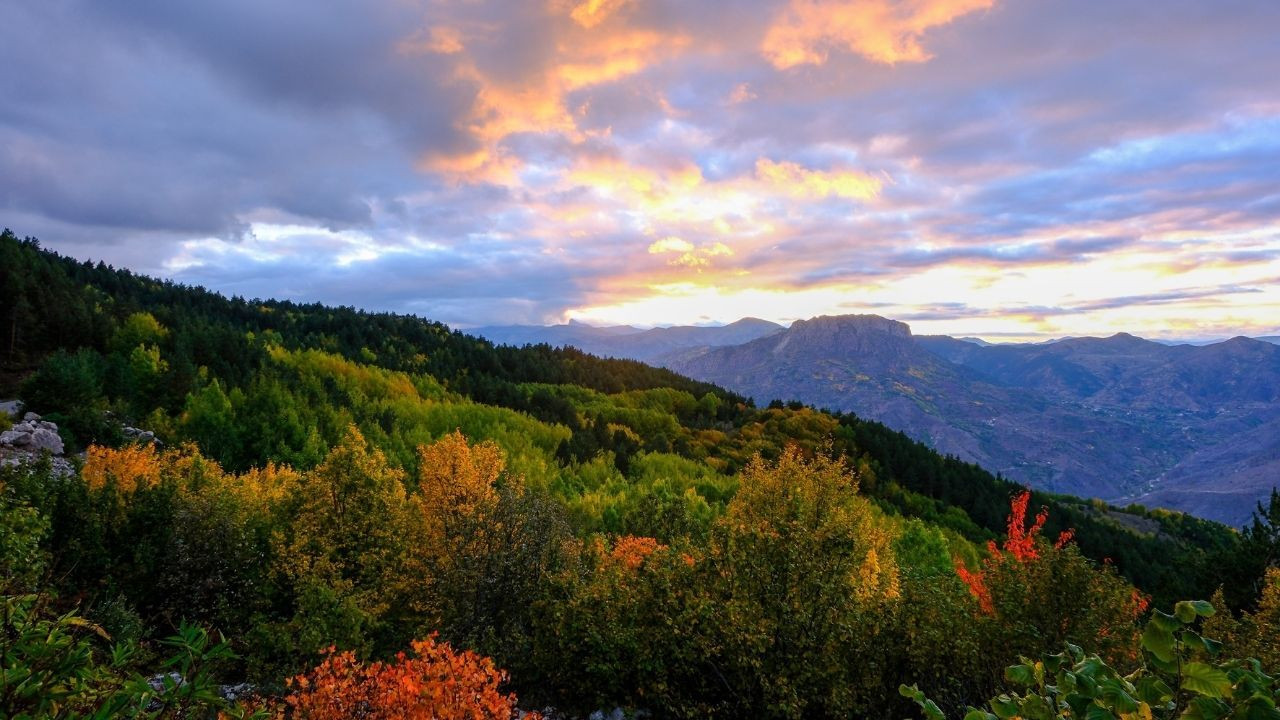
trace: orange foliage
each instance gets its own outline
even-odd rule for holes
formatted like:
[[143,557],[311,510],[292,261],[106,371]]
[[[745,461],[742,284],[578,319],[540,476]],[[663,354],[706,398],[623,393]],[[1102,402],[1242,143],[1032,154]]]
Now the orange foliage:
[[990,615],[996,613],[991,593],[981,572],[971,572],[960,562],[956,561],[955,568],[959,577],[968,587],[970,591],[977,600],[983,613]]
[[[667,546],[660,543],[655,538],[632,536],[628,535],[617,538],[612,551],[609,556],[611,560],[629,569],[638,569],[645,561],[651,555],[655,552],[666,549]],[[692,557],[688,562],[692,563]]]
[[345,720],[352,717],[373,720],[508,720],[515,715],[516,699],[514,695],[501,693],[499,688],[507,676],[490,659],[469,651],[456,652],[449,644],[437,641],[434,632],[429,638],[412,643],[413,656],[400,652],[392,662],[360,663],[351,652],[336,652],[330,648],[324,661],[308,673],[289,680],[294,692],[286,699],[293,717],[308,720]]
[[[1026,515],[1031,494],[1030,491],[1024,491],[1013,499],[1007,526],[1007,537],[1002,548],[1018,560],[1023,562],[1037,558],[1039,554],[1036,545],[1036,540],[1047,519],[1048,509],[1043,507],[1037,515],[1033,524],[1028,528],[1026,524]],[[992,542],[989,546],[995,556],[1000,553]]]
[[492,441],[471,445],[460,431],[455,430],[432,444],[418,448],[420,464],[419,475],[420,499],[425,511],[443,521],[453,514],[469,515],[492,504],[497,499],[496,484],[505,469],[505,461],[502,450]]
[[[997,546],[994,541],[988,543],[988,549],[991,555],[988,564],[1007,558],[1020,563],[1026,563],[1040,558],[1038,542],[1040,534],[1048,518],[1048,508],[1041,508],[1031,525],[1027,525],[1027,513],[1031,492],[1025,489],[1011,500],[1011,511],[1007,521],[1007,534],[1002,546]],[[956,566],[957,574],[967,585],[984,613],[991,614],[995,612],[992,596],[983,571],[972,572],[957,561]],[[1069,529],[1061,533],[1053,547],[1060,549],[1072,540],[1075,531]]]
[[130,445],[117,449],[93,445],[88,450],[82,476],[89,489],[97,491],[111,484],[122,493],[131,493],[140,488],[154,487],[160,482],[162,464],[160,456],[152,445]]

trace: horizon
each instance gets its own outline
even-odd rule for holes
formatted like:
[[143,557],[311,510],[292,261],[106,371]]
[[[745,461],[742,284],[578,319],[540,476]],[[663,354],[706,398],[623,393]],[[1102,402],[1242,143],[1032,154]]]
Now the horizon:
[[[1103,339],[1120,335],[1129,335],[1141,339],[1168,345],[1212,345],[1241,337],[1267,342],[1266,338],[1280,337],[1280,331],[1255,335],[1237,334],[1226,336],[1204,337],[1149,337],[1125,331],[1117,331],[1105,335],[1099,334],[1064,335],[1055,337],[990,335],[983,337],[977,334],[961,332],[944,334],[955,339],[964,340],[976,339],[993,345],[1002,344],[1047,344],[1066,340],[1092,338]],[[776,324],[785,329],[798,321],[815,319],[820,316],[777,321],[751,316],[745,316],[732,321],[684,324],[622,325],[596,324],[572,319],[562,323],[544,324],[503,324],[463,326],[450,324],[452,328],[466,332],[491,328],[510,327],[541,328],[568,327],[576,325],[590,327],[595,329],[630,328],[640,331],[681,327],[715,328],[728,326],[743,320],[759,320]],[[871,313],[845,313],[834,317],[866,315],[902,322],[910,327],[910,323],[888,316]],[[1011,339],[1011,337],[1025,338],[1029,339]]]
[[1280,90],[1266,68],[1280,66],[1280,4],[1255,0],[1225,10],[1190,1],[1039,4],[1009,0],[874,0],[857,4],[804,0],[754,0],[729,19],[712,3],[653,0],[552,0],[529,4],[341,2],[320,13],[301,3],[232,2],[206,7],[56,1],[0,7],[0,21],[14,30],[0,122],[3,224],[53,250],[233,295],[319,302],[411,314],[456,326],[505,324],[704,325],[753,316],[781,323],[820,315],[877,314],[907,322],[915,331],[1005,342],[1127,333],[1162,341],[1280,335]]

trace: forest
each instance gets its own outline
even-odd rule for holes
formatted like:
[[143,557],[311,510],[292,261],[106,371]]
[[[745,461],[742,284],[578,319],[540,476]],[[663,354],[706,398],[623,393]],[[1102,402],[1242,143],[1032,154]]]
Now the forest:
[[[57,425],[76,472],[60,475],[49,460],[0,467],[1,716],[10,717],[508,718],[529,710],[575,718],[614,708],[658,718],[1008,718],[1280,718],[1280,495],[1241,531],[1178,513],[1033,492],[871,421],[779,399],[762,408],[733,393],[635,362],[600,359],[569,348],[497,346],[422,318],[315,304],[236,298],[60,256],[6,230],[0,238],[0,393]],[[158,442],[139,442],[126,428],[152,431]],[[249,688],[234,700],[218,690],[226,685]]]

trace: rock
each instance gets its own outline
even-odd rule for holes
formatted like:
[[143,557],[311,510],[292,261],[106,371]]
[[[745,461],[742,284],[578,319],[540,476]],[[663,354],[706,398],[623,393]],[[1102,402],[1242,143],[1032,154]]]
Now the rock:
[[33,432],[37,428],[29,421],[25,420],[16,424],[12,428],[12,430],[17,432],[29,434]]
[[8,444],[10,444],[15,447],[25,447],[31,444],[32,440],[32,433],[26,432],[11,430],[6,433],[12,437]]
[[122,426],[122,433],[126,438],[147,444],[154,444],[159,447],[163,447],[164,443],[158,440],[154,432],[129,426]]
[[0,432],[0,444],[7,445],[15,445],[17,438],[23,434],[11,430]]
[[223,685],[219,687],[219,695],[226,701],[233,702],[242,697],[254,694],[256,688],[249,683],[240,683],[229,685]]
[[62,440],[56,431],[49,430],[45,428],[38,428],[30,436],[30,444],[37,449],[46,449],[55,455],[61,455],[64,451],[64,445]]
[[180,674],[174,671],[154,675],[147,679],[147,682],[155,692],[164,692],[166,685],[166,679],[170,681],[174,687],[179,687],[185,684],[185,680]]
[[27,412],[23,417],[23,421],[26,422],[38,421],[42,419],[41,416],[33,412]]

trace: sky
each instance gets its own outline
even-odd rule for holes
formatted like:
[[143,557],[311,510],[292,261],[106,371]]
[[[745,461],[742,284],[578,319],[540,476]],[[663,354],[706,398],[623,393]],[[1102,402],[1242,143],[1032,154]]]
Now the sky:
[[720,0],[270,0],[174,0],[0,2],[5,54],[0,80],[0,224],[60,252],[243,296],[318,301],[415,314],[461,326],[522,323],[705,324],[752,316],[785,322],[821,314],[874,313],[908,322],[915,331],[1011,339],[1129,332],[1155,338],[1277,334],[1280,322],[1280,3],[1273,0]]

